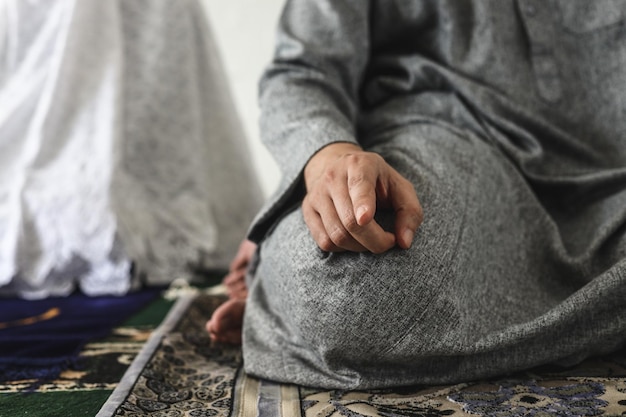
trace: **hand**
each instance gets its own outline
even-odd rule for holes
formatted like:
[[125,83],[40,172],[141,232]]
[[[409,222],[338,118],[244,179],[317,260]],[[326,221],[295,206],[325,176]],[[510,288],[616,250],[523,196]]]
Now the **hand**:
[[238,251],[229,268],[229,273],[223,278],[223,284],[225,285],[230,299],[246,299],[248,291],[245,280],[247,270],[257,246],[256,244],[248,240],[244,240],[240,245]]
[[[336,143],[327,146],[314,155],[305,167],[304,176],[307,192],[302,204],[304,219],[315,241],[322,250],[332,252],[346,251],[382,253],[397,245],[405,249],[410,247],[413,237],[423,218],[422,209],[412,184],[386,163],[382,157],[375,153],[363,151],[359,146],[348,143]],[[394,233],[387,232],[373,219],[378,205],[392,208],[396,215]]]

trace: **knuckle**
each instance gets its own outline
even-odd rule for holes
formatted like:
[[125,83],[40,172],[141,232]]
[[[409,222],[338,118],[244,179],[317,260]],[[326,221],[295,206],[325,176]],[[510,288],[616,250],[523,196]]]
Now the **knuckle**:
[[360,230],[360,226],[358,224],[356,219],[352,213],[345,215],[342,219],[342,223],[347,231],[352,234],[353,233],[357,232]]
[[387,164],[385,160],[380,154],[376,153],[371,153],[369,154],[371,157],[373,162],[378,163],[384,163],[386,166]]
[[406,192],[412,193],[416,193],[412,182],[407,179],[399,174],[398,175],[397,179],[399,187],[406,190]]
[[345,156],[345,161],[346,165],[363,169],[369,169],[374,166],[376,166],[379,162],[383,160],[381,156],[375,153],[371,152],[360,152],[351,154]]
[[418,204],[412,203],[408,203],[399,207],[398,211],[403,212],[411,218],[415,219],[416,221],[420,221],[423,217],[423,211],[420,205]]
[[369,250],[374,254],[381,254],[387,251],[391,247],[388,247],[384,244],[382,242],[378,242],[370,247]]
[[321,197],[321,193],[320,188],[319,186],[315,186],[308,190],[307,191],[303,200],[303,206],[309,206],[313,207],[315,204],[315,202],[319,201]]
[[402,186],[409,188],[407,187],[413,188],[413,184],[406,178],[403,176],[399,174],[398,173],[399,177],[399,181],[404,185]]
[[362,162],[364,163],[371,167],[380,167],[381,163],[386,165],[386,163],[383,157],[377,153],[373,152],[368,152],[364,161]]
[[341,247],[348,243],[350,241],[350,237],[348,233],[344,230],[339,228],[336,228],[330,232],[329,235],[331,241],[337,246]]
[[386,252],[395,246],[395,241],[392,239],[385,241],[385,239],[381,239],[377,245],[373,248],[372,252],[375,254],[381,254]]
[[421,206],[417,200],[416,201],[408,203],[407,204],[405,208],[405,211],[411,215],[413,217],[417,219],[421,219],[423,216],[423,210]]
[[417,220],[418,224],[420,224],[422,223],[424,219],[424,215],[423,208],[418,204],[416,208],[415,216]]
[[371,166],[380,162],[384,160],[378,153],[371,152],[361,151],[363,152],[353,153],[345,156],[345,162],[348,164],[366,167],[367,166]]
[[370,251],[374,254],[379,255],[385,252],[386,250],[384,248],[376,247],[377,248],[372,248]]
[[361,153],[351,153],[346,155],[345,156],[345,162],[348,164],[357,164],[362,160]]
[[335,246],[329,236],[325,235],[321,236],[318,236],[317,241],[317,243],[319,247],[322,251],[329,252],[333,250]]
[[423,223],[424,217],[423,213],[420,208],[419,210],[411,211],[405,211],[406,215],[405,217],[410,223],[414,228],[418,227]]
[[329,168],[324,171],[323,177],[326,182],[334,182],[338,176],[337,170],[333,168]]

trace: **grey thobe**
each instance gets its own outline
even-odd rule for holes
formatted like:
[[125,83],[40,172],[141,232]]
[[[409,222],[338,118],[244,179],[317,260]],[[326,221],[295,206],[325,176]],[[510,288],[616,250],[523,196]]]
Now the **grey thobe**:
[[[248,373],[279,381],[347,389],[422,383],[445,383],[492,376],[549,362],[570,363],[622,347],[626,338],[626,17],[626,1],[545,1],[295,0],[288,3],[280,21],[276,55],[261,84],[263,138],[284,170],[284,183],[252,227],[250,236],[261,243],[244,322],[244,361]],[[393,249],[382,255],[363,253],[323,253],[316,245],[304,224],[299,205],[303,193],[302,170],[308,159],[321,148],[336,141],[357,142],[367,150],[377,152],[413,183],[426,215],[410,250]],[[381,211],[379,220],[389,224],[393,216]]]

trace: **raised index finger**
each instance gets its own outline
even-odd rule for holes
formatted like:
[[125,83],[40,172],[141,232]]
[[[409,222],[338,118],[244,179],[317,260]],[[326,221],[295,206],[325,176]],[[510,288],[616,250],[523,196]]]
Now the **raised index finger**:
[[368,250],[374,253],[382,253],[395,245],[395,239],[394,235],[386,231],[373,219],[376,212],[376,187],[379,175],[377,155],[371,154],[352,155],[347,162],[348,166],[347,175],[347,195],[345,200],[340,202],[336,198],[335,205],[346,209],[338,211],[345,228],[355,240]]
[[346,162],[348,163],[347,182],[348,190],[356,221],[359,226],[363,226],[371,222],[376,211],[376,184],[378,180],[378,171],[376,165],[368,155],[361,154],[357,155],[351,155]]

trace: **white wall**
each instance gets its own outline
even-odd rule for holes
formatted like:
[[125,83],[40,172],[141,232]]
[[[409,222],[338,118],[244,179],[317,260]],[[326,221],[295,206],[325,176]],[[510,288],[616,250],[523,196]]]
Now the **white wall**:
[[275,189],[280,177],[280,173],[271,156],[262,145],[259,138],[258,119],[259,113],[257,99],[257,84],[262,71],[270,60],[273,51],[275,27],[284,0],[202,0],[208,15],[209,21],[220,51],[227,76],[229,77],[231,90],[248,138],[256,170],[259,175],[261,185],[266,196]]

